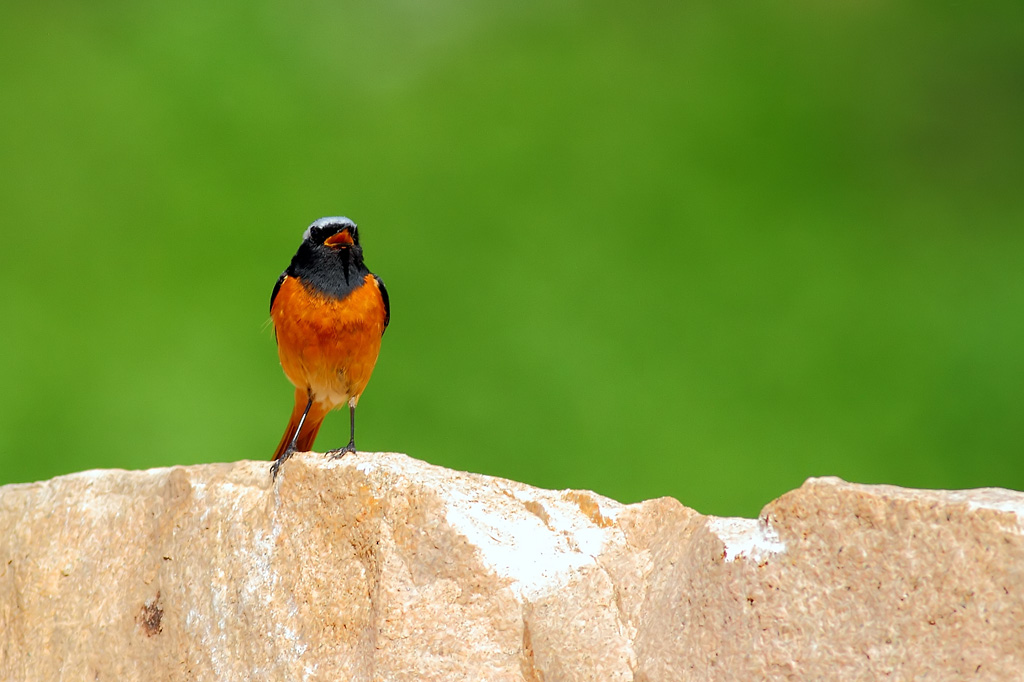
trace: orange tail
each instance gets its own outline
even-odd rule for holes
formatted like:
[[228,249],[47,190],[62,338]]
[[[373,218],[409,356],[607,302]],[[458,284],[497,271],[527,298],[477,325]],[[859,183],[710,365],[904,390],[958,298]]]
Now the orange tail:
[[[314,402],[310,408],[296,442],[296,451],[303,452],[311,450],[327,412],[320,403]],[[286,430],[275,452],[273,459],[276,460],[284,454],[294,437],[308,401],[306,391],[296,388],[295,404]]]

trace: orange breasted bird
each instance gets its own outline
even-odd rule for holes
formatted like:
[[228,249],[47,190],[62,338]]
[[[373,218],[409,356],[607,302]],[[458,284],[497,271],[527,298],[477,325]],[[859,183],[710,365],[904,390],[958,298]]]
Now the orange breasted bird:
[[356,224],[344,217],[326,217],[313,222],[306,230],[299,248],[273,289],[270,308],[281,365],[287,377],[295,387],[295,403],[287,428],[275,453],[271,470],[275,478],[282,463],[295,452],[310,450],[327,413],[347,404],[350,412],[350,441],[345,447],[326,453],[335,458],[355,450],[355,409],[377,361],[382,337],[390,318],[389,297],[383,281],[369,270],[364,263]]

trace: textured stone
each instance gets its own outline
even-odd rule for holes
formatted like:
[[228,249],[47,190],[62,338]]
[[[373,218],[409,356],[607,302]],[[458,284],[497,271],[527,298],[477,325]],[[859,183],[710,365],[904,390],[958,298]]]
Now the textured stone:
[[357,454],[334,462],[313,454],[293,457],[273,483],[265,461],[140,471],[90,471],[38,483],[0,487],[0,680],[506,680],[957,679],[1015,679],[1024,667],[1024,494],[1004,490],[920,491],[815,478],[767,506],[758,520],[705,517],[669,498],[625,506],[590,492],[541,490],[506,480],[448,470],[395,454]]

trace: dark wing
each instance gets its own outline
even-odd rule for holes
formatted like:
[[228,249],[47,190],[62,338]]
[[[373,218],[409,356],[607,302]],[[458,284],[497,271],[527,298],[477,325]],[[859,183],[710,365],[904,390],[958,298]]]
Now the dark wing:
[[376,281],[383,300],[385,310],[384,331],[387,327],[390,319],[390,307],[389,296],[385,285],[382,279],[378,275],[373,275]]
[[270,309],[272,313],[272,310],[274,301],[284,280],[287,275],[287,270],[281,274],[274,287],[270,300]]

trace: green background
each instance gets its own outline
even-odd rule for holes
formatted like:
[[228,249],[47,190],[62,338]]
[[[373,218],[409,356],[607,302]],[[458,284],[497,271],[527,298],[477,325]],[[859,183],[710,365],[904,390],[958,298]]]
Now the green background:
[[[588,488],[627,502],[669,494],[705,513],[753,516],[767,501],[817,474],[918,487],[1024,486],[1024,4],[828,2],[411,2],[134,1],[5,3],[0,8],[0,201],[3,229],[0,247],[0,483],[36,480],[87,468],[140,468],[271,456],[287,420],[293,393],[278,364],[267,308],[270,292],[309,222],[323,215],[346,215],[358,222],[369,265],[389,285],[394,313],[377,369],[359,406],[359,449],[401,451],[430,462],[556,488]],[[331,415],[316,445],[322,451],[347,441],[347,418]]]

